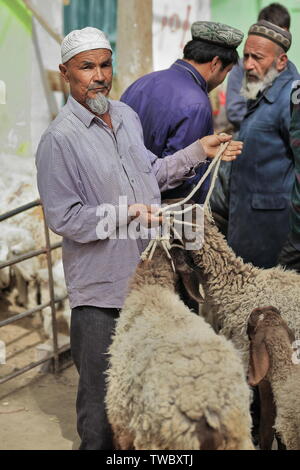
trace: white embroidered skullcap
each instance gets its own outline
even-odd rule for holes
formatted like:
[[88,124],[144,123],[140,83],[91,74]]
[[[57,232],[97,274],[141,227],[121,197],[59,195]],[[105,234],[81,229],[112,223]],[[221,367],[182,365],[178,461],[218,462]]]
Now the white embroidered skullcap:
[[112,51],[112,49],[109,41],[105,35],[102,31],[96,28],[92,27],[87,27],[80,30],[74,30],[69,33],[63,40],[61,45],[61,49],[62,63],[66,63],[70,59],[79,53],[85,51],[95,49],[101,49],[103,48]]

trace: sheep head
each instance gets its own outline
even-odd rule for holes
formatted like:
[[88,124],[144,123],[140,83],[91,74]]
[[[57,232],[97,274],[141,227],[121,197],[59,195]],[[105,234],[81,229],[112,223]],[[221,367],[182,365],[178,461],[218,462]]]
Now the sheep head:
[[295,339],[294,335],[285,322],[276,308],[269,306],[270,307],[257,308],[253,310],[248,321],[247,332],[250,342],[250,355],[248,381],[251,386],[259,384],[267,375],[271,366],[271,358],[275,348],[282,345],[288,349]]
[[[199,283],[200,281],[197,267],[195,266],[191,255],[190,244],[197,243],[197,244],[201,243],[201,236],[204,235],[200,233],[200,238],[198,237],[199,233],[192,227],[188,234],[189,238],[186,237],[186,231],[183,231],[182,236],[179,242],[176,238],[171,240],[171,248],[170,252],[174,265],[176,273],[179,276],[180,280],[178,284],[179,290],[183,289],[187,294],[187,295],[198,303],[204,302],[199,290]],[[170,200],[164,200],[163,203],[169,205],[180,202],[180,199],[174,199]],[[193,209],[192,214],[191,223],[196,224],[196,209]],[[178,210],[183,210],[184,206],[179,206]],[[190,201],[190,205],[194,205],[194,201]]]

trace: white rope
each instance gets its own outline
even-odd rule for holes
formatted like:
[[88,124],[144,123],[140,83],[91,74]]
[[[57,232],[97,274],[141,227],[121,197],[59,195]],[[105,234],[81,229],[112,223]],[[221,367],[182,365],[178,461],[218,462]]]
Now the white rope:
[[[192,197],[198,190],[200,188],[207,177],[212,171],[217,164],[219,168],[218,162],[221,161],[222,154],[223,154],[229,144],[229,142],[225,142],[227,143],[222,143],[219,150],[206,171],[195,187],[183,200],[159,209],[155,214],[156,216],[162,214],[167,211],[169,211],[171,208],[178,207],[185,204],[185,203],[189,201]],[[208,199],[207,196],[204,204],[208,204]],[[209,194],[209,197],[213,188],[211,184],[211,190]]]
[[[194,227],[196,231],[200,229],[200,226],[195,224],[173,218],[173,225],[172,226],[170,218],[180,214],[184,214],[199,206],[197,203],[185,209],[177,211],[169,210],[176,207],[180,207],[190,200],[199,189],[209,174],[212,173],[212,178],[209,190],[203,205],[203,209],[208,205],[211,194],[215,185],[218,172],[222,157],[223,154],[230,142],[226,142],[221,144],[216,156],[214,158],[206,171],[193,190],[183,200],[159,209],[154,215],[156,216],[163,215],[166,217],[169,228],[169,233],[163,236],[157,235],[155,239],[152,239],[147,247],[141,255],[141,260],[146,260],[149,254],[149,260],[151,260],[154,254],[157,244],[161,244],[168,257],[171,261],[173,271],[175,272],[175,269],[172,258],[169,252],[171,248],[170,241],[169,243],[171,229],[176,237],[183,243],[182,239],[179,235],[174,226],[174,224],[184,225]],[[185,248],[182,246],[173,244],[172,246],[177,246],[181,248]]]
[[221,156],[216,163],[214,171],[212,173],[212,177],[210,187],[205,200],[203,207],[204,208],[208,205],[211,195],[215,185],[219,169],[221,162]]

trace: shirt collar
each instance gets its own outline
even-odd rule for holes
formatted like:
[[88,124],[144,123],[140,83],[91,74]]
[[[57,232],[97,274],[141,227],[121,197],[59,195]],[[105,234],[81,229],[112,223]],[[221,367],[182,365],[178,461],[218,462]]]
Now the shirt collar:
[[[69,94],[67,105],[74,115],[85,124],[86,128],[90,126],[92,121],[94,120],[103,125],[103,121],[93,113],[86,108],[82,105]],[[122,122],[122,118],[115,108],[113,101],[109,99],[109,111],[112,122],[113,128],[115,132],[118,130]]]
[[270,103],[274,103],[279,95],[281,91],[281,90],[286,84],[286,83],[290,81],[293,76],[291,68],[288,62],[288,65],[286,69],[282,72],[276,78],[270,87],[265,91],[264,96]]
[[199,85],[203,90],[207,92],[207,83],[203,76],[198,72],[194,66],[183,60],[179,59],[170,67],[178,69],[180,67],[181,70],[186,70],[186,72],[192,75],[194,79]]
[[67,103],[67,105],[76,117],[84,123],[86,127],[89,127],[94,118],[96,118],[95,114],[94,114],[82,105],[70,95],[69,95]]

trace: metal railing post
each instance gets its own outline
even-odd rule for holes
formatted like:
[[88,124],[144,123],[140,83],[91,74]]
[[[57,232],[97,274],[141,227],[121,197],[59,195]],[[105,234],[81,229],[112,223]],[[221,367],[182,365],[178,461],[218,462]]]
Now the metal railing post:
[[47,263],[48,273],[49,286],[50,304],[52,320],[53,342],[54,364],[54,371],[56,375],[59,371],[59,365],[58,346],[57,323],[56,314],[55,299],[54,284],[53,279],[52,264],[51,249],[49,231],[46,221],[43,207],[42,205],[44,228],[45,232],[46,248]]

